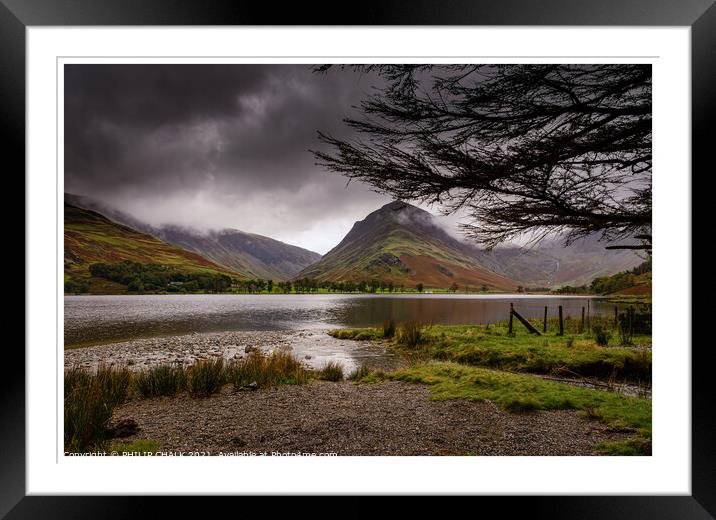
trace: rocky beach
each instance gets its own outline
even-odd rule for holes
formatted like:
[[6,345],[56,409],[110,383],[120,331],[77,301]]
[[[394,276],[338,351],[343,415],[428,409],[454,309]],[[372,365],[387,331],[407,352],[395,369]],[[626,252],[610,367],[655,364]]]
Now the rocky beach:
[[64,368],[78,367],[93,370],[99,365],[113,365],[126,366],[135,371],[158,365],[175,363],[190,365],[201,359],[222,358],[227,361],[242,358],[254,349],[267,353],[277,349],[286,349],[309,368],[320,368],[329,361],[340,362],[348,374],[362,364],[382,370],[394,368],[400,363],[394,352],[377,342],[358,342],[333,338],[323,330],[294,330],[290,331],[237,331],[213,333],[202,333],[135,339],[127,341],[64,350]]

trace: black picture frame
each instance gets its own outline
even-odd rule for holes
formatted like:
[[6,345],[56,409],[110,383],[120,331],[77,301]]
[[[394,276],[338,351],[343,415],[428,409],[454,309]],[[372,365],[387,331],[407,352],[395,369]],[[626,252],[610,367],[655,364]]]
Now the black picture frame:
[[[335,2],[286,3],[234,2],[183,0],[0,0],[0,121],[5,135],[3,157],[5,176],[20,181],[25,170],[25,30],[27,26],[102,25],[499,25],[582,25],[691,26],[692,43],[692,171],[707,175],[707,161],[713,146],[716,87],[716,7],[713,0],[542,0],[471,0],[369,1],[341,16]],[[692,351],[692,495],[688,496],[485,498],[498,504],[502,515],[521,510],[533,515],[559,518],[716,518],[716,449],[713,408],[714,389],[711,380],[708,343]],[[121,518],[141,516],[151,511],[145,503],[150,499],[135,497],[48,497],[25,496],[25,372],[6,369],[0,385],[0,517],[16,518],[70,517],[75,518]],[[13,345],[6,344],[4,362],[11,367],[25,366],[25,355]],[[362,509],[360,498],[353,498],[352,507],[344,507],[342,514],[358,515]],[[185,500],[172,499],[172,506],[161,505],[166,516],[172,508],[186,508]],[[21,259],[13,257],[15,271],[19,271]],[[26,239],[17,237],[17,245]],[[25,269],[25,277],[33,276]]]

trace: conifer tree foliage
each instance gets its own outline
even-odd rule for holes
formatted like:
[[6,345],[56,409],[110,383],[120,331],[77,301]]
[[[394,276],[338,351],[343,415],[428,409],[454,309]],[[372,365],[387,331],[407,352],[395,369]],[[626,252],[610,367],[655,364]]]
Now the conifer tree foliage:
[[[645,241],[638,248],[650,248],[652,191],[652,66],[640,64],[577,65],[549,64],[539,65],[358,65],[351,68],[378,75],[383,85],[361,102],[358,117],[343,120],[357,137],[343,140],[319,131],[322,149],[314,152],[318,164],[400,199],[440,204],[448,213],[462,208],[471,219],[462,231],[488,248],[525,234],[535,240],[550,234],[561,234],[567,243],[598,231],[606,241],[633,239]],[[331,74],[333,66],[321,66],[316,71]]]

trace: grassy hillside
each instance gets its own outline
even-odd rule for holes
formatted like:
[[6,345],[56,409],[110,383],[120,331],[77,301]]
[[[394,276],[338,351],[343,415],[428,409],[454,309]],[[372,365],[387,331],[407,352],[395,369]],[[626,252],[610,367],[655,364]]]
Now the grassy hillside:
[[168,226],[153,230],[153,235],[167,242],[196,253],[220,265],[253,279],[270,279],[276,281],[289,280],[304,268],[320,260],[321,256],[317,253],[263,236],[247,233],[232,229],[202,233],[174,226]]
[[399,202],[394,202],[370,214],[363,220],[356,223],[340,244],[328,253],[318,262],[302,271],[297,277],[307,277],[322,281],[357,281],[375,279],[409,287],[421,283],[428,288],[449,288],[455,283],[462,289],[469,287],[477,289],[486,286],[491,289],[514,290],[517,284],[481,265],[463,251],[464,247],[440,228],[434,225],[428,213],[415,207]]
[[642,296],[650,296],[652,288],[652,269],[651,258],[638,266],[628,271],[624,271],[611,276],[597,278],[592,281],[590,287],[594,292],[602,294]]
[[65,204],[64,245],[64,260],[65,282],[76,280],[90,283],[89,292],[96,293],[117,293],[126,292],[126,287],[103,278],[91,277],[90,266],[97,263],[114,264],[124,261],[130,261],[142,264],[158,264],[183,273],[191,273],[222,274],[234,277],[241,277],[235,273],[210,261],[195,253],[189,252],[122,225],[113,222],[97,213]]
[[234,229],[225,229],[202,232],[194,229],[173,225],[153,226],[121,211],[110,205],[88,197],[65,193],[65,201],[73,206],[95,212],[108,218],[112,221],[126,226],[188,251],[193,252],[231,271],[252,279],[283,281],[291,279],[304,268],[320,260],[321,256],[317,253],[267,237]]

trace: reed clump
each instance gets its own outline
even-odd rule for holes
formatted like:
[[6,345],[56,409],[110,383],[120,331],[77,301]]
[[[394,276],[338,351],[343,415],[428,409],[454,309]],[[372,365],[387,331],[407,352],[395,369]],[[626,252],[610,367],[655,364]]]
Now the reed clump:
[[371,370],[366,364],[362,364],[355,369],[348,377],[349,380],[354,381],[359,381],[371,374]]
[[425,326],[421,323],[417,321],[407,321],[399,327],[397,335],[397,342],[406,347],[414,348],[421,344],[425,339],[423,332]]
[[302,384],[308,382],[310,373],[299,361],[288,352],[283,350],[276,350],[268,355],[255,351],[251,352],[246,358],[234,361],[227,367],[227,379],[237,388],[246,386],[255,383],[259,386],[274,386],[282,384]]
[[123,367],[99,366],[95,374],[78,367],[74,367],[66,371],[64,377],[64,441],[65,451],[84,453],[103,450],[107,443],[107,425],[112,416],[114,409],[126,399],[131,377],[130,371]]
[[396,324],[394,320],[390,319],[384,322],[382,327],[383,331],[383,337],[386,339],[390,339],[394,337],[396,332]]
[[176,364],[172,365],[161,365],[139,372],[134,375],[134,386],[140,396],[146,398],[162,396],[171,396],[187,388],[187,370],[181,365]]
[[218,392],[223,385],[227,381],[224,366],[224,362],[222,358],[210,360],[201,360],[190,366],[186,371],[186,387],[190,396],[195,397],[205,397]]
[[336,382],[340,381],[344,379],[344,373],[342,364],[338,362],[334,361],[329,361],[317,372],[318,379],[328,381]]

